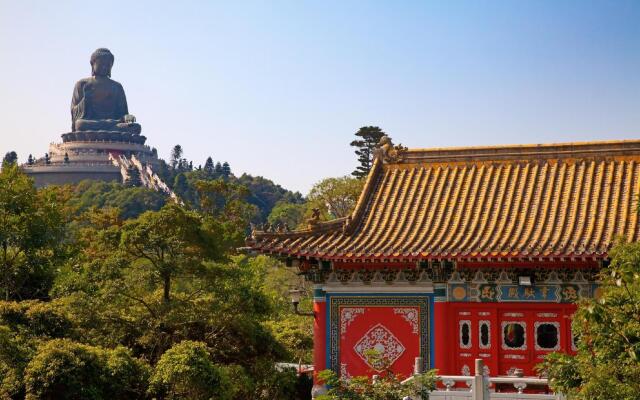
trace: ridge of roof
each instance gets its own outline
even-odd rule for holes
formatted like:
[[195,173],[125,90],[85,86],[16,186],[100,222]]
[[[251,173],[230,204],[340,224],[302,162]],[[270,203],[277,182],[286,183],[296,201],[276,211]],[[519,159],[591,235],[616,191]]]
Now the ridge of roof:
[[511,161],[525,162],[538,160],[561,159],[609,159],[630,156],[640,159],[640,140],[620,140],[573,142],[542,144],[529,144],[427,148],[408,149],[400,145],[395,147],[387,137],[387,146],[381,146],[377,149],[373,164],[353,212],[349,216],[329,221],[316,221],[305,228],[286,232],[268,232],[254,231],[246,243],[251,246],[257,242],[271,241],[279,247],[288,245],[306,237],[331,234],[339,234],[343,236],[350,236],[356,232],[367,212],[371,198],[375,195],[377,185],[389,167],[413,164],[454,164],[474,162],[484,163],[494,161],[498,162]]
[[560,158],[603,157],[631,155],[640,155],[640,140],[636,139],[626,140],[592,141],[558,143],[538,144],[524,144],[477,146],[422,148],[414,148],[403,151],[401,157],[390,164],[403,163],[438,162],[457,162],[472,161],[537,159]]

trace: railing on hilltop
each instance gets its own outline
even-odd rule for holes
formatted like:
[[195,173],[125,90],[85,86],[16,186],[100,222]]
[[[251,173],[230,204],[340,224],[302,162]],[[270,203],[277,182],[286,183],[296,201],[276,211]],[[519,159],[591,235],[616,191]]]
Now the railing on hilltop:
[[[483,371],[484,363],[482,359],[475,359],[475,376],[437,376],[437,380],[444,386],[444,389],[438,389],[429,393],[428,399],[449,400],[490,400],[494,399],[513,400],[565,400],[564,396],[560,394],[536,393],[523,393],[528,386],[543,387],[547,387],[548,380],[541,378],[515,377],[489,377],[483,375]],[[423,372],[421,369],[422,360],[416,360],[416,368],[415,375],[403,381],[404,384],[415,384],[414,380],[416,376]],[[496,392],[496,386],[499,385],[505,389],[515,390],[515,392]],[[427,400],[418,398],[406,397],[402,400]],[[459,383],[465,384],[468,388],[460,388],[455,386]]]

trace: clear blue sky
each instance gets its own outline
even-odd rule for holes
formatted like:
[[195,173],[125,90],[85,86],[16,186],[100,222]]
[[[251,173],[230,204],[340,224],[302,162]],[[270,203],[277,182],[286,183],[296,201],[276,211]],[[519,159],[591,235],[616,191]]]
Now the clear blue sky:
[[349,144],[360,125],[379,125],[396,141],[411,147],[420,147],[640,138],[640,1],[359,1],[230,1],[224,2],[166,1],[0,1],[0,152],[16,150],[23,162],[29,153],[39,156],[70,127],[69,105],[74,82],[90,75],[89,56],[96,47],[109,47],[116,56],[112,77],[124,85],[131,113],[137,116],[150,145],[157,147],[161,156],[167,157],[173,144],[182,144],[186,157],[202,164],[209,154],[217,161],[229,161],[235,174],[245,172],[265,176],[290,189],[306,192],[320,178],[349,174],[357,163]]

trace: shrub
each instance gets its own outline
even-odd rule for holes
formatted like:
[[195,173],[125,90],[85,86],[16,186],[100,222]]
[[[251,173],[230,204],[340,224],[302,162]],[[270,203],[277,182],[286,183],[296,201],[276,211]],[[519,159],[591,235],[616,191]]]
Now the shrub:
[[216,365],[212,361],[205,343],[186,340],[175,345],[163,354],[158,362],[151,378],[149,393],[163,399],[191,399],[195,400],[204,399],[224,400],[230,399],[231,389],[225,373]]
[[25,372],[26,400],[58,399],[62,400],[69,399],[82,400],[114,398],[121,399],[134,399],[143,397],[146,389],[145,377],[148,376],[148,367],[140,361],[133,358],[126,349],[106,350],[101,348],[81,344],[65,339],[54,339],[42,344],[27,366]]

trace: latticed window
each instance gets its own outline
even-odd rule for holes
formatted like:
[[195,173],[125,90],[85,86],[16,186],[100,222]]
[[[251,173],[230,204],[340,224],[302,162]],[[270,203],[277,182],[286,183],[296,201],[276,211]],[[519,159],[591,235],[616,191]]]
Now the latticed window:
[[486,349],[491,347],[490,338],[490,322],[488,321],[480,321],[479,326],[479,343],[481,348]]
[[460,347],[463,348],[470,348],[471,346],[471,335],[470,337],[471,329],[471,322],[467,320],[463,320],[465,321],[460,321],[459,326]]
[[520,349],[525,348],[526,340],[525,327],[524,323],[518,322],[511,322],[503,324],[503,341],[504,347],[512,349]]
[[555,350],[559,349],[559,324],[556,322],[538,322],[535,324],[536,344],[536,349],[543,350]]

